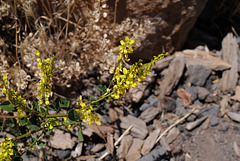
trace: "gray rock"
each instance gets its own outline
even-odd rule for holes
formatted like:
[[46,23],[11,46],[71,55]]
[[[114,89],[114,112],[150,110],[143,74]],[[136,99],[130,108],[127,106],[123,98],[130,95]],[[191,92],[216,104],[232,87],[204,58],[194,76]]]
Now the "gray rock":
[[206,116],[207,115],[215,116],[214,115],[216,116],[218,114],[219,110],[219,106],[217,105],[211,105],[211,106],[203,108],[200,112],[200,115]]
[[187,121],[192,122],[196,120],[197,116],[193,114],[191,114],[187,119]]
[[198,87],[198,96],[199,100],[205,100],[208,95],[210,95],[210,93],[207,89],[202,87]]
[[162,161],[163,158],[161,158],[166,152],[164,148],[162,147],[160,147],[160,148],[152,150],[149,154],[137,160],[138,161]]
[[176,110],[175,114],[179,116],[183,116],[187,114],[188,111],[183,107],[177,107]]
[[206,67],[202,65],[196,65],[190,64],[192,65],[187,66],[187,69],[189,74],[188,79],[189,83],[190,83],[197,86],[203,86],[205,83],[207,79],[211,73],[212,71],[211,69]]
[[179,107],[184,107],[182,103],[178,97],[176,100],[176,105],[177,109]]
[[202,103],[197,99],[198,100],[195,100],[193,104],[196,105],[202,106],[204,104]]
[[71,153],[71,150],[56,150],[56,153],[59,159],[65,159],[69,157]]
[[152,95],[149,97],[149,104],[153,106],[153,107],[157,107],[158,103],[158,98]]
[[147,103],[143,103],[140,107],[140,109],[139,107],[140,111],[144,111],[150,107],[151,107],[151,104]]
[[196,87],[190,86],[192,87],[187,87],[186,90],[187,91],[191,94],[195,101],[197,99],[198,95],[198,88]]
[[176,104],[175,100],[167,100],[166,103],[167,104],[166,109],[167,112],[173,112],[176,108]]
[[214,117],[211,117],[210,122],[211,126],[215,126],[218,125],[219,121],[219,120],[216,116],[212,116]]

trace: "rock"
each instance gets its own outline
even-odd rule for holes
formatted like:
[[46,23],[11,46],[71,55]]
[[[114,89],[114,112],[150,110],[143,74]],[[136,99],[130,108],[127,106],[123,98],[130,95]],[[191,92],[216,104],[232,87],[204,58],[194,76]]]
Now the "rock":
[[180,133],[180,130],[177,128],[175,127],[171,129],[168,134],[166,138],[168,143],[170,144],[171,143],[177,138]]
[[204,116],[209,115],[214,116],[215,115],[216,116],[218,114],[219,110],[219,106],[217,105],[211,105],[211,106],[203,108],[199,113],[200,115]]
[[136,138],[135,139],[134,137],[133,142],[125,158],[126,160],[127,161],[134,161],[140,158],[141,157],[141,153],[140,152],[144,141]]
[[149,108],[143,112],[141,114],[139,117],[141,119],[146,123],[147,123],[151,121],[160,113],[160,109],[155,107],[151,107]]
[[223,60],[227,62],[232,66],[230,70],[224,71],[222,75],[222,79],[220,81],[219,88],[224,94],[228,93],[233,94],[235,90],[237,84],[238,78],[238,61],[237,63],[238,57],[238,44],[236,38],[237,37],[234,37],[232,33],[230,33],[223,39],[222,44],[222,50]]
[[166,105],[166,112],[173,112],[176,108],[176,104],[175,100],[167,100],[166,103],[167,107]]
[[192,64],[187,67],[188,75],[188,82],[194,85],[199,86],[203,86],[205,83],[207,79],[211,73],[212,71],[211,69],[206,67],[202,65],[197,65],[199,64],[193,65]]
[[172,51],[181,49],[186,39],[189,32],[194,25],[198,17],[204,8],[207,0],[198,0],[190,1],[192,0],[182,1],[171,1],[153,0],[147,3],[143,0],[139,1],[128,0],[121,5],[126,6],[126,8],[119,9],[117,15],[122,15],[117,17],[130,17],[137,19],[137,21],[146,20],[146,24],[143,25],[148,27],[141,32],[143,32],[136,40],[136,44],[141,43],[141,44],[136,50],[137,55],[130,55],[133,61],[137,61],[139,58],[143,60],[148,61],[155,55],[159,53],[163,53],[167,51],[171,53]]
[[192,130],[201,124],[208,116],[205,116],[193,122],[187,123],[186,125],[186,129],[190,131],[191,130]]
[[119,120],[121,120],[120,127],[126,129],[130,127],[132,124],[133,126],[131,130],[130,130],[132,135],[135,137],[142,139],[143,139],[147,136],[148,132],[148,130],[146,124],[143,120],[137,118],[130,115],[129,115],[125,117],[123,117]]
[[182,116],[186,115],[188,111],[183,107],[180,107],[176,108],[176,113],[175,111],[176,115],[181,116]]
[[131,147],[131,146],[133,142],[133,140],[131,136],[129,135],[125,136],[123,137],[125,138],[123,138],[119,147],[117,150],[117,155],[120,159],[124,159],[128,152],[130,147]]
[[189,106],[191,103],[192,105],[192,103],[194,99],[191,94],[182,88],[180,88],[177,90],[177,94],[180,99],[182,103],[185,107]]
[[50,146],[56,149],[63,149],[61,150],[69,149],[73,149],[73,148],[75,144],[74,140],[71,138],[71,134],[69,133],[64,133],[64,131],[56,129],[55,131],[54,129],[54,134],[50,140],[49,139]]
[[158,103],[159,99],[158,101],[158,98],[153,95],[151,95],[148,100],[149,104],[154,107],[157,107]]
[[227,112],[227,115],[230,116],[228,117],[234,121],[239,122],[240,122],[240,114],[233,112]]
[[214,54],[215,53],[201,51],[193,50],[185,50],[181,52],[176,52],[176,54],[184,54],[184,56],[187,68],[190,65],[201,65],[206,67],[215,71],[221,71],[232,68],[231,67],[231,65],[225,61],[222,60],[218,58],[218,55]]
[[25,153],[22,155],[22,159],[25,161],[38,161],[39,159],[39,158],[32,155],[27,155],[27,153]]
[[198,88],[193,86],[189,87],[188,88],[187,86],[186,91],[190,93],[194,100],[196,100],[198,95]]
[[141,154],[144,155],[148,154],[151,150],[155,144],[156,141],[160,133],[160,129],[156,129],[151,133],[150,134],[144,142],[143,146],[141,150]]
[[147,155],[137,160],[138,161],[162,161],[159,159],[164,159],[162,158],[161,158],[166,152],[164,148],[162,147],[158,148],[153,150]]
[[196,105],[202,106],[203,105],[199,100],[195,100],[193,104]]
[[216,116],[212,116],[210,120],[210,122],[211,126],[214,126],[218,125],[219,121],[219,120]]
[[199,100],[205,100],[205,99],[210,93],[207,89],[202,87],[198,87],[198,96]]
[[95,145],[91,150],[94,154],[95,153],[100,151],[106,146],[103,144],[99,143]]
[[78,143],[74,151],[71,152],[71,156],[74,157],[76,157],[81,156],[83,144],[81,141],[80,143]]
[[178,54],[180,55],[175,55],[175,57],[171,63],[170,64],[168,69],[168,73],[164,76],[164,78],[160,87],[160,96],[159,94],[160,100],[166,95],[170,94],[172,91],[172,90],[177,84],[182,75],[183,71],[185,67],[184,55],[182,55]]
[[139,110],[140,108],[140,111],[144,111],[150,107],[152,106],[147,102],[145,103],[144,103],[140,106]]
[[195,114],[191,114],[187,119],[187,121],[192,122],[196,120],[197,116]]
[[57,155],[59,159],[65,159],[69,157],[70,157],[71,151],[72,150],[61,150],[57,149],[56,152]]
[[179,107],[184,107],[182,103],[178,97],[176,100],[176,105],[177,109]]
[[156,73],[162,72],[161,71],[169,66],[170,62],[174,59],[174,55],[171,55],[166,57],[162,59],[160,59],[160,60],[156,62],[156,64],[152,66],[152,69],[156,71]]

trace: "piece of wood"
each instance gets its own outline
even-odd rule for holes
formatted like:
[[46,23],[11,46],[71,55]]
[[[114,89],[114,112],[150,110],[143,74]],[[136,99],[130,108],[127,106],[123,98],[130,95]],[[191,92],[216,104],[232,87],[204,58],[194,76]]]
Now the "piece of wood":
[[170,94],[175,86],[176,86],[183,73],[183,71],[185,67],[184,55],[183,54],[179,54],[177,55],[176,55],[172,62],[170,64],[168,69],[168,73],[165,75],[160,88],[160,93],[159,98],[160,96],[160,100],[166,95]]
[[200,51],[194,50],[185,50],[181,52],[177,52],[174,54],[184,54],[184,56],[186,64],[187,67],[192,64],[197,65],[197,64],[202,65],[211,69],[215,71],[223,71],[231,68],[231,64],[223,60],[219,59],[217,55],[213,53],[209,52]]
[[227,62],[232,65],[231,69],[223,72],[221,82],[220,80],[219,88],[224,94],[229,93],[233,94],[235,90],[237,84],[238,78],[238,61],[237,63],[238,57],[238,45],[236,37],[234,37],[232,33],[230,33],[223,39],[222,44],[222,52],[223,60]]

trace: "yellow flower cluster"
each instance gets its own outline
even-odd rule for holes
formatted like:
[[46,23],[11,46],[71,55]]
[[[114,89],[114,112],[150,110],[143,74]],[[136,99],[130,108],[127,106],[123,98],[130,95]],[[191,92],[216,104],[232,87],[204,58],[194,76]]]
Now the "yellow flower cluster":
[[[63,117],[63,123],[64,123],[68,124],[69,122],[67,117]],[[71,128],[71,124],[63,126],[67,129],[70,129]]]
[[50,127],[48,128],[53,129],[54,126],[58,126],[59,124],[59,122],[54,118],[48,118],[45,123],[44,121],[42,124],[42,126],[46,127]]
[[10,103],[16,107],[17,107],[18,112],[18,116],[24,116],[24,111],[30,111],[30,109],[28,107],[25,99],[23,99],[19,93],[9,88],[8,85],[9,84],[7,79],[7,75],[5,73],[3,76],[4,85],[3,88],[2,93],[6,94],[7,99]]
[[11,156],[15,155],[14,154],[14,151],[12,147],[14,147],[14,143],[13,143],[11,138],[5,138],[0,144],[1,149],[0,154],[0,160],[3,161],[3,160],[7,161],[11,161]]
[[163,58],[168,54],[161,54],[157,56],[155,56],[153,60],[149,63],[143,66],[142,61],[141,59],[130,67],[130,69],[125,69],[127,68],[123,67],[123,62],[125,61],[127,62],[131,60],[128,58],[128,54],[129,54],[133,53],[133,49],[131,47],[132,44],[134,44],[134,40],[130,40],[127,36],[124,43],[123,39],[120,41],[121,45],[119,46],[120,50],[119,54],[120,54],[117,60],[118,66],[116,67],[114,75],[111,83],[113,86],[113,92],[109,89],[107,89],[107,93],[111,93],[109,99],[110,101],[113,97],[115,99],[119,99],[120,95],[124,94],[131,86],[132,88],[136,87],[137,83],[143,81],[149,73],[149,71],[153,64],[154,64],[159,60]]
[[36,60],[38,61],[38,65],[42,73],[41,78],[41,80],[39,86],[40,94],[38,95],[39,105],[46,104],[44,105],[49,105],[49,102],[48,98],[50,97],[51,89],[50,80],[51,82],[52,73],[55,62],[55,56],[54,56],[50,59],[42,59],[40,58],[40,54],[38,50],[36,50],[35,53],[39,58]]
[[80,107],[80,109],[76,109],[77,112],[79,113],[80,117],[81,120],[86,122],[88,124],[92,124],[92,122],[94,122],[98,125],[101,125],[101,123],[99,119],[99,117],[97,113],[93,113],[93,110],[92,105],[86,104],[83,102],[81,95],[80,97],[80,101],[78,102],[77,102],[76,106]]

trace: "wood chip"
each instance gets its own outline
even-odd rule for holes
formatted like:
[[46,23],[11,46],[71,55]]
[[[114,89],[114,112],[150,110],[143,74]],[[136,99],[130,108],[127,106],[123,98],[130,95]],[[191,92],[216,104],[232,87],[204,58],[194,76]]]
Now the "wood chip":
[[197,64],[202,65],[216,71],[221,71],[232,68],[231,67],[231,65],[229,63],[218,58],[218,55],[214,54],[215,53],[201,51],[193,50],[185,50],[181,52],[176,52],[176,54],[184,54],[185,62],[186,62],[186,66],[188,66],[192,64]]
[[148,132],[148,130],[145,122],[142,120],[133,116],[129,115],[120,119],[121,120],[120,127],[124,129],[126,129],[131,125],[133,126],[131,130],[131,134],[134,136],[138,138],[143,139],[147,136]]
[[240,102],[240,86],[237,86],[235,91],[235,95],[230,98],[232,99]]
[[220,80],[219,89],[224,93],[234,93],[234,91],[236,87],[238,79],[238,45],[236,37],[234,37],[232,33],[230,33],[223,39],[222,44],[222,50],[223,60],[227,62],[232,65],[231,69],[223,72],[221,82]]
[[170,64],[168,69],[168,73],[165,75],[160,88],[160,96],[159,94],[160,99],[167,95],[171,93],[173,88],[176,86],[179,81],[179,80],[181,77],[185,66],[184,55],[182,54],[178,54],[177,56],[176,54],[173,60]]
[[113,154],[114,150],[113,137],[113,135],[109,133],[107,133],[107,147],[108,153]]
[[139,117],[141,119],[146,123],[147,123],[151,121],[160,113],[160,109],[155,107],[151,107],[149,108],[143,112],[141,114]]
[[171,143],[177,138],[180,133],[179,129],[175,127],[171,129],[168,134],[166,138],[168,143],[170,144]]
[[129,149],[131,146],[133,142],[133,140],[131,136],[132,135],[127,135],[125,136],[124,136],[121,142],[120,146],[117,150],[117,155],[120,159],[124,159],[127,154]]
[[235,152],[235,153],[239,158],[240,156],[240,150],[235,140],[233,144],[233,148]]
[[100,144],[96,144],[91,150],[91,152],[95,153],[98,152],[104,148],[106,146],[104,144],[98,143]]
[[141,150],[141,154],[144,155],[148,154],[154,146],[157,139],[160,133],[160,129],[155,129],[147,138],[145,141]]
[[189,106],[193,101],[194,99],[190,93],[184,89],[183,88],[179,88],[177,91],[177,94],[180,99],[182,103],[185,107]]
[[228,103],[229,99],[229,96],[223,96],[221,101],[220,102],[220,112],[222,116],[226,114],[225,113],[227,112]]
[[138,160],[141,156],[141,153],[140,153],[142,146],[144,142],[143,140],[136,138],[135,139],[134,137],[133,142],[125,158],[126,160],[127,161],[134,161]]
[[117,113],[114,109],[110,108],[109,109],[109,113],[108,111],[109,115],[109,116],[112,122],[114,122],[119,118]]
[[193,122],[191,122],[186,125],[186,129],[190,131],[191,130],[192,130],[201,124],[208,116],[205,116]]
[[233,112],[227,112],[227,114],[229,117],[231,119],[237,122],[240,122],[240,114]]
[[160,61],[157,61],[155,65],[152,66],[152,69],[157,71],[158,72],[159,72],[164,69],[168,67],[171,61],[174,59],[175,55],[170,55],[172,56],[168,56],[164,58],[159,60]]

